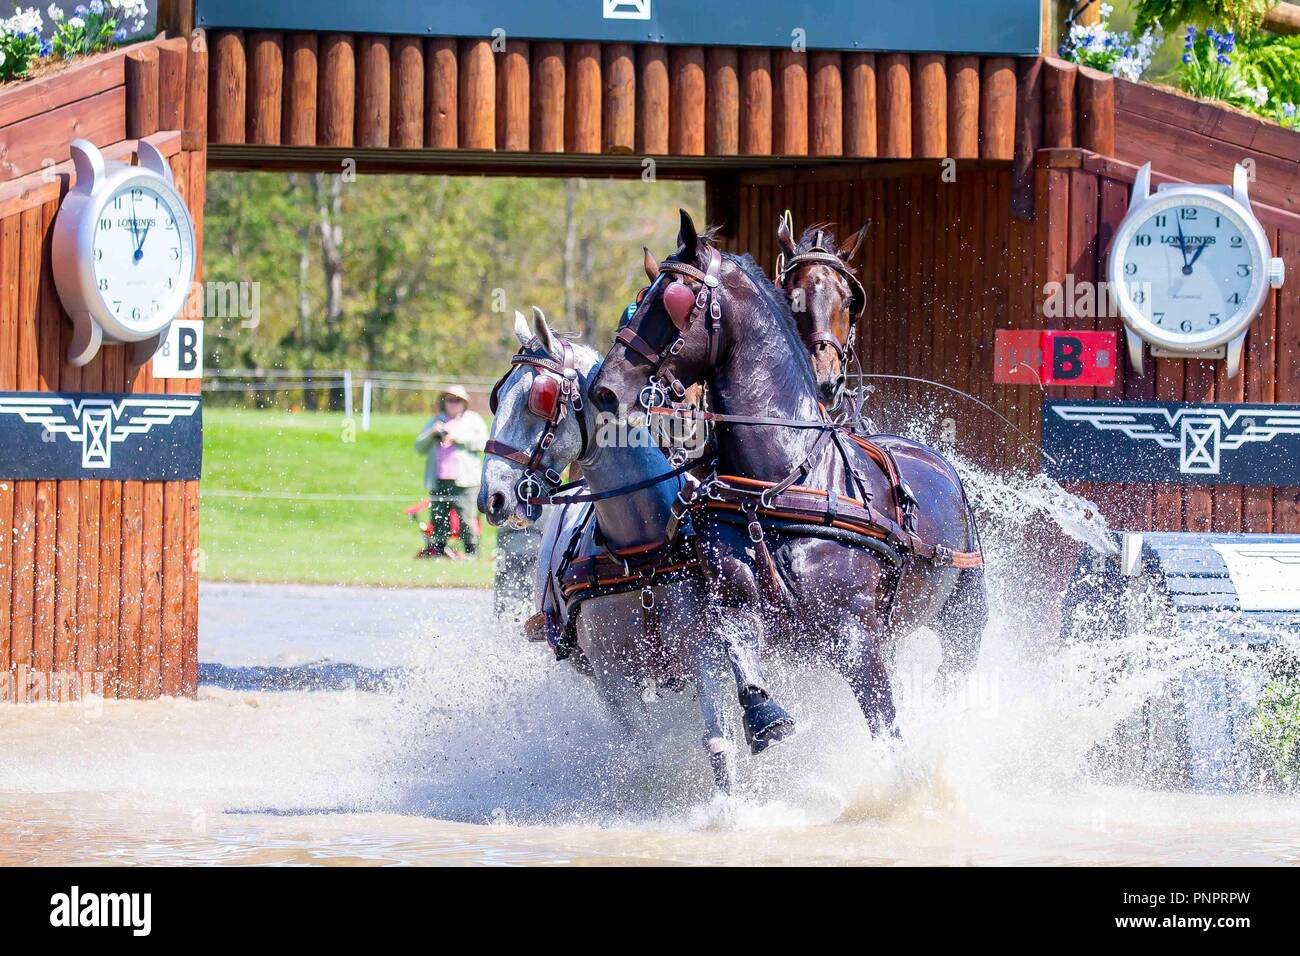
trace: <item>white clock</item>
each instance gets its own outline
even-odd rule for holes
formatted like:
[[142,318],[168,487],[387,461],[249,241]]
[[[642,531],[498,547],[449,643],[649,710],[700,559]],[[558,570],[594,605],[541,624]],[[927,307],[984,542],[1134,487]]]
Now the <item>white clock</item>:
[[155,147],[142,139],[137,146],[139,166],[106,162],[94,144],[80,138],[69,144],[77,180],[62,202],[55,223],[52,245],[53,274],[60,300],[76,329],[67,358],[78,367],[92,360],[103,342],[136,343],[134,360],[141,363],[152,354],[170,324],[183,308],[195,272],[195,231],[188,208],[175,187],[169,163]]
[[1149,162],[1138,171],[1127,212],[1112,242],[1106,276],[1125,325],[1131,363],[1139,375],[1143,368],[1143,342],[1151,343],[1152,355],[1226,359],[1228,377],[1237,375],[1246,331],[1264,303],[1270,289],[1280,288],[1284,278],[1283,260],[1273,257],[1266,232],[1252,211],[1248,196],[1248,172],[1241,164],[1235,167],[1232,186],[1164,184],[1153,194],[1150,189],[1151,166]]

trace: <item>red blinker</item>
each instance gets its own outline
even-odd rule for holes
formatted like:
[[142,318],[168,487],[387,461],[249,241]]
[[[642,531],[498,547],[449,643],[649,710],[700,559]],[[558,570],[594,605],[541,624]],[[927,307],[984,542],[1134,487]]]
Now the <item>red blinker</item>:
[[672,282],[665,290],[662,297],[665,308],[673,322],[679,329],[683,328],[690,316],[695,304],[695,296],[686,285],[679,282]]
[[558,412],[561,393],[561,383],[558,377],[551,374],[540,373],[535,378],[531,386],[528,401],[529,410],[548,421],[556,418]]

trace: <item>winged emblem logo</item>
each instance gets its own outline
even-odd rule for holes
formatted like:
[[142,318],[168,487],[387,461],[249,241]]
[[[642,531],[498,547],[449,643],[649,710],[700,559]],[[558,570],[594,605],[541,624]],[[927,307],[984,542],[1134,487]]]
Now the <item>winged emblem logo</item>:
[[1100,431],[1118,431],[1134,441],[1150,441],[1164,448],[1179,451],[1180,471],[1185,474],[1220,474],[1224,454],[1252,443],[1268,443],[1282,435],[1300,435],[1300,410],[1256,406],[1236,408],[1191,406],[1174,408],[1141,405],[1109,406],[1054,404],[1050,409],[1064,421],[1085,423]]
[[192,416],[201,407],[198,398],[171,398],[162,396],[69,398],[54,394],[31,393],[0,396],[0,415],[15,415],[28,424],[41,427],[47,440],[65,439],[81,446],[82,467],[86,469],[106,469],[111,467],[113,448],[133,436],[147,433],[157,426],[167,426],[180,417]]

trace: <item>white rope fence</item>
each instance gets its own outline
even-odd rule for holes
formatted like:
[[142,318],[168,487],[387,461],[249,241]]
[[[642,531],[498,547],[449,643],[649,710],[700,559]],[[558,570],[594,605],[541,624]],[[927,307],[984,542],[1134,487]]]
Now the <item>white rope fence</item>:
[[376,389],[407,391],[440,392],[453,385],[459,385],[472,394],[488,395],[495,380],[479,376],[451,378],[419,373],[365,370],[219,369],[206,371],[202,389],[208,392],[342,391],[344,399],[344,415],[350,419],[354,414],[354,388],[359,382],[361,389],[361,428],[368,431]]

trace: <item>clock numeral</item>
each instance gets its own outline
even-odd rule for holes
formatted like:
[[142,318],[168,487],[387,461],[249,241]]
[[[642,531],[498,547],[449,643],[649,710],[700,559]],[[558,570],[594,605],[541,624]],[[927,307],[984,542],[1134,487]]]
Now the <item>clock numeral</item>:
[[1161,214],[1155,217],[1156,227],[1163,228],[1167,227],[1167,215]]
[[97,286],[100,291],[107,291],[109,283],[107,278],[99,278],[97,284]]
[[1135,237],[1135,245],[1142,247],[1150,246],[1153,238],[1149,235],[1140,234]]
[[114,313],[120,313],[121,308],[122,304],[122,300],[114,300]]
[[1145,292],[1140,289],[1135,289],[1132,293],[1133,298],[1136,303],[1143,303],[1146,299]]
[[1199,210],[1195,207],[1190,207],[1186,206],[1179,209],[1179,218],[1185,220],[1193,220],[1197,219]]
[[1230,248],[1237,249],[1242,248],[1243,244],[1243,238],[1240,236],[1234,236],[1230,238]]
[[1211,327],[1216,326],[1220,324],[1221,320],[1220,314],[1216,313],[1209,313],[1209,323]]
[[1241,293],[1234,293],[1228,297],[1227,301],[1228,301],[1235,305],[1241,305]]
[[99,226],[100,230],[109,231],[112,227],[112,222],[111,218],[106,217],[100,219]]
[[171,247],[169,253],[169,257],[173,260],[179,260],[180,256],[178,247]]
[[1186,332],[1191,332],[1193,328],[1192,324],[1190,320],[1185,319],[1181,321],[1179,327],[1181,331]]
[[1137,271],[1137,267],[1135,263],[1126,263],[1124,269],[1125,275],[1134,275]]
[[1166,314],[1165,312],[1154,312],[1154,322],[1158,325],[1162,325]]
[[1247,277],[1251,275],[1252,267],[1250,264],[1239,264],[1237,267],[1237,273],[1239,277]]

